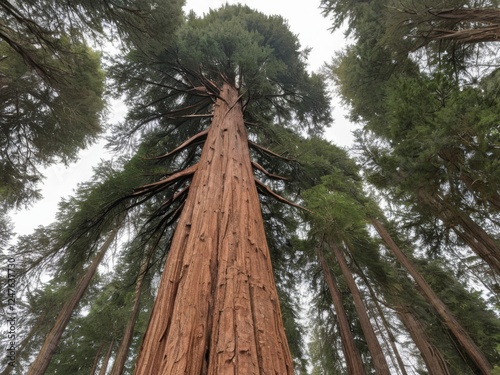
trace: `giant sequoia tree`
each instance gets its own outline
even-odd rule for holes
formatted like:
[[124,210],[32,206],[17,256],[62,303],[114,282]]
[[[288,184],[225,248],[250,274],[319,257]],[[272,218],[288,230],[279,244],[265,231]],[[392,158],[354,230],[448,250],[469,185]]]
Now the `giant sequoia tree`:
[[[295,366],[287,344],[259,200],[259,192],[267,200],[287,201],[255,177],[254,172],[264,180],[282,179],[265,169],[266,160],[281,159],[279,155],[256,143],[260,141],[270,142],[273,134],[286,129],[319,134],[330,119],[328,101],[321,78],[307,73],[305,66],[306,54],[281,17],[269,17],[243,6],[226,6],[201,18],[192,14],[163,47],[152,55],[149,46],[134,50],[113,69],[113,76],[131,107],[126,123],[118,127],[112,144],[119,147],[138,139],[137,157],[123,164],[123,171],[106,178],[103,186],[110,186],[108,204],[103,204],[100,196],[93,206],[87,199],[86,208],[96,213],[94,217],[76,214],[80,224],[69,218],[74,231],[64,242],[62,249],[76,258],[74,265],[83,268],[86,260],[73,251],[74,244],[91,236],[94,240],[105,234],[106,225],[121,217],[124,209],[141,224],[136,232],[144,249],[154,249],[152,265],[146,272],[157,272],[166,258],[156,299],[136,364],[137,374],[219,373],[228,371],[242,373],[293,373]],[[133,191],[117,196],[132,181],[139,181]],[[120,186],[121,177],[130,176],[133,171],[137,173]]]
[[[267,17],[242,6],[226,7],[201,19],[191,16],[186,25],[179,30],[179,42],[172,73],[172,85],[182,85],[182,93],[199,95],[203,104],[209,103],[213,113],[199,113],[200,104],[169,111],[174,118],[180,110],[187,116],[203,115],[211,118],[209,127],[191,138],[186,144],[205,138],[199,161],[187,168],[142,189],[146,190],[157,189],[180,178],[193,175],[162,276],[157,297],[136,367],[136,374],[221,373],[293,373],[293,366],[283,326],[258,197],[257,187],[273,194],[254,178],[245,119],[258,121],[264,126],[266,121],[279,121],[284,126],[297,126],[317,132],[328,118],[321,86],[312,87],[312,78],[307,75],[297,40],[279,17]],[[169,91],[177,94],[178,87]]]

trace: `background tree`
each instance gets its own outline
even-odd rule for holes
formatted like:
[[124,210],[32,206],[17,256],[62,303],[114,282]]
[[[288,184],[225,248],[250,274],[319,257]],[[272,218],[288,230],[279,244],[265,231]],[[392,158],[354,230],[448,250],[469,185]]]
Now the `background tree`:
[[68,1],[43,2],[39,1],[19,2],[1,1],[0,6],[0,83],[2,130],[0,137],[0,171],[3,177],[0,183],[0,203],[3,209],[25,205],[38,198],[37,182],[43,177],[38,169],[57,162],[67,163],[76,159],[78,151],[89,145],[103,129],[104,109],[104,76],[101,66],[101,55],[90,48],[91,41],[103,43],[119,36],[124,46],[141,45],[146,52],[158,47],[143,41],[151,40],[150,35],[167,37],[181,20],[182,1],[171,1],[165,2],[136,0],[122,1]]
[[[336,58],[332,65],[332,72],[342,98],[350,106],[351,119],[363,125],[363,130],[359,132],[357,142],[367,179],[378,188],[386,200],[393,203],[393,213],[405,223],[407,229],[425,241],[435,254],[445,248],[454,252],[454,258],[466,263],[469,267],[479,267],[486,276],[498,271],[498,211],[496,207],[498,166],[487,159],[496,154],[498,111],[497,94],[497,70],[489,48],[495,47],[487,41],[465,45],[459,43],[441,44],[435,39],[414,52],[414,35],[423,25],[394,28],[393,16],[398,4],[389,1],[384,5],[367,2],[334,4],[324,0],[325,11],[337,22],[347,20],[348,30],[356,41]],[[445,1],[438,4],[440,9],[474,9],[491,5],[487,3]],[[463,251],[464,245],[469,247],[477,257]]]

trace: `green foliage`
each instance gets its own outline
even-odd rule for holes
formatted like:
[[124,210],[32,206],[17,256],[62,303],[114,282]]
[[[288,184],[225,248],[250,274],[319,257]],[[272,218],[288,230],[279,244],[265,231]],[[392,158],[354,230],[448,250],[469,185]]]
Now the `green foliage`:
[[0,173],[3,177],[0,183],[0,205],[4,209],[26,205],[40,197],[36,187],[43,177],[38,169],[54,163],[74,161],[79,150],[88,146],[102,130],[104,77],[100,62],[101,56],[87,46],[88,40],[109,40],[112,28],[127,45],[139,45],[149,52],[153,47],[145,43],[152,35],[161,36],[171,34],[176,25],[180,23],[182,1],[158,2],[154,0],[130,0],[119,2],[87,0],[67,2],[58,0],[50,2],[31,1],[0,4],[0,19],[3,26],[0,35],[0,65],[2,134],[0,136]]
[[[193,89],[206,86],[208,82],[220,86],[224,79],[240,89],[245,107],[245,119],[249,122],[268,125],[274,122],[292,129],[305,129],[311,133],[321,133],[331,120],[329,112],[329,102],[324,81],[319,76],[308,74],[306,70],[306,53],[300,49],[297,37],[291,32],[283,19],[277,16],[268,16],[242,5],[226,5],[220,9],[211,11],[202,18],[191,14],[177,32],[173,45],[167,45],[159,61],[150,61],[148,65],[136,66],[140,56],[132,52],[123,63],[115,66],[112,72],[118,84],[117,92],[126,93],[132,108],[128,118],[128,130],[131,134],[139,130],[163,127],[168,132],[189,132],[190,119],[176,120],[170,114],[177,114],[184,109],[196,107],[198,113],[207,113],[212,102]],[[199,124],[207,126],[206,122],[197,120],[198,127],[194,131],[199,131]]]
[[0,94],[3,98],[0,110],[3,119],[2,134],[0,138],[0,171],[3,177],[0,183],[0,201],[4,208],[24,205],[37,198],[36,187],[41,175],[37,168],[59,161],[68,162],[74,160],[79,149],[86,147],[101,130],[101,112],[104,107],[102,96],[104,88],[104,75],[100,67],[100,56],[84,45],[70,47],[71,61],[67,61],[63,64],[58,58],[49,54],[44,57],[44,61],[52,61],[53,68],[65,73],[64,79],[49,86],[33,71],[23,63],[20,56],[7,47],[5,43],[0,43],[0,48],[3,58],[0,64],[0,72],[2,76],[2,88]]
[[[39,31],[49,30],[46,16],[55,13],[61,39],[42,32],[47,48],[38,47],[21,22],[23,55],[0,35],[0,67],[4,117],[12,124],[4,143],[9,146],[0,164],[2,174],[15,176],[0,183],[0,196],[6,207],[24,204],[33,199],[39,175],[35,167],[61,159],[67,162],[100,131],[104,75],[98,66],[100,57],[81,41],[114,25],[129,49],[110,69],[115,95],[125,95],[130,109],[125,122],[115,127],[110,145],[122,152],[125,145],[131,145],[132,157],[99,165],[92,180],[80,186],[74,197],[62,201],[56,222],[20,239],[14,249],[19,256],[20,286],[23,291],[43,273],[54,278],[27,295],[26,326],[35,328],[25,334],[32,340],[21,357],[24,365],[40,345],[52,319],[109,231],[118,226],[132,238],[118,252],[111,273],[100,274],[73,316],[48,372],[61,374],[88,373],[99,347],[120,339],[130,314],[138,271],[146,250],[151,251],[144,295],[126,370],[130,372],[152,307],[154,291],[189,184],[189,177],[168,185],[151,185],[197,162],[204,137],[175,153],[161,157],[190,137],[207,128],[217,88],[224,80],[240,88],[250,139],[288,159],[284,161],[255,146],[251,157],[272,174],[285,176],[288,180],[278,180],[259,170],[255,176],[285,197],[306,206],[314,213],[301,215],[264,194],[260,199],[287,337],[297,373],[306,374],[308,363],[299,312],[297,289],[304,285],[312,291],[310,358],[314,374],[344,374],[337,318],[315,257],[318,243],[334,242],[346,252],[351,270],[370,286],[385,309],[409,309],[424,325],[433,344],[442,351],[456,374],[469,371],[443,325],[419,294],[405,272],[370,233],[369,218],[381,216],[381,210],[366,195],[359,167],[346,152],[321,138],[322,130],[331,120],[324,76],[306,72],[306,54],[282,17],[267,16],[242,5],[225,6],[202,17],[191,14],[183,20],[180,1],[135,0],[103,10],[110,2],[81,1],[52,3],[32,13]],[[495,201],[500,177],[498,158],[499,75],[497,70],[470,80],[458,59],[441,58],[429,47],[426,61],[410,51],[410,35],[390,34],[393,1],[321,1],[326,14],[333,17],[335,28],[346,22],[355,43],[336,58],[331,67],[343,100],[351,106],[351,118],[367,126],[358,138],[364,176],[390,197],[390,205],[401,204],[407,215],[397,219],[418,234],[419,228],[439,228],[431,208],[419,207],[414,194],[421,187],[440,192],[450,202],[495,229],[498,225]],[[470,292],[441,264],[421,261],[426,278],[494,363],[500,361],[494,346],[500,335],[498,320],[477,293]],[[370,358],[351,297],[330,254],[325,250],[328,264],[339,285],[355,341],[370,372]],[[406,337],[402,326],[391,312],[386,317],[398,337]],[[36,10],[35,2],[27,2],[19,11]],[[22,159],[28,149],[39,159]],[[81,28],[79,33],[69,27],[68,19]],[[0,229],[0,242],[9,235]],[[8,170],[12,163],[19,169],[15,173]],[[467,184],[464,173],[474,182]],[[307,130],[309,137],[297,134]]]

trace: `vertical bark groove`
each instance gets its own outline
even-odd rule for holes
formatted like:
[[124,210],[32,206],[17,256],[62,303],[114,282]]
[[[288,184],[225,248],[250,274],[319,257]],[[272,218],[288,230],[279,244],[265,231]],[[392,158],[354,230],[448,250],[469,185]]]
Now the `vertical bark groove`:
[[224,84],[215,105],[213,119],[173,240],[135,371],[136,375],[155,374],[190,374],[194,375],[207,374],[293,374],[293,366],[282,323],[278,300],[250,158],[247,137],[237,90],[228,84]]

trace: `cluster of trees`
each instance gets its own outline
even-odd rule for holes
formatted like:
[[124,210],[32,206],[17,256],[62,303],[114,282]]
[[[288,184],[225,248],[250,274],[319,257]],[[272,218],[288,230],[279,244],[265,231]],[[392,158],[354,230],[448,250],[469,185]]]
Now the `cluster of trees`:
[[[33,2],[0,2],[0,30],[2,115],[0,203],[4,211],[34,201],[41,166],[58,161],[69,161],[102,131],[105,90],[126,98],[127,120],[111,127],[109,145],[117,154],[116,160],[100,163],[91,181],[81,184],[75,195],[61,202],[56,221],[18,239],[3,256],[16,256],[17,319],[16,366],[2,357],[3,374],[251,374],[490,374],[500,367],[498,301],[500,262],[500,145],[500,73],[495,48],[499,35],[498,1],[449,0],[429,3],[400,0],[369,1],[323,0],[320,5],[334,28],[345,25],[352,42],[320,73],[307,72],[307,54],[282,17],[265,15],[242,5],[226,5],[201,17],[182,13],[183,1],[158,0]],[[362,125],[350,153],[323,139],[323,131],[331,122],[327,78],[333,79],[353,121]],[[121,50],[105,68],[88,41],[117,39]],[[302,321],[300,295],[306,289],[309,303],[307,328]],[[0,243],[6,246],[10,231],[5,217],[0,227]]]

